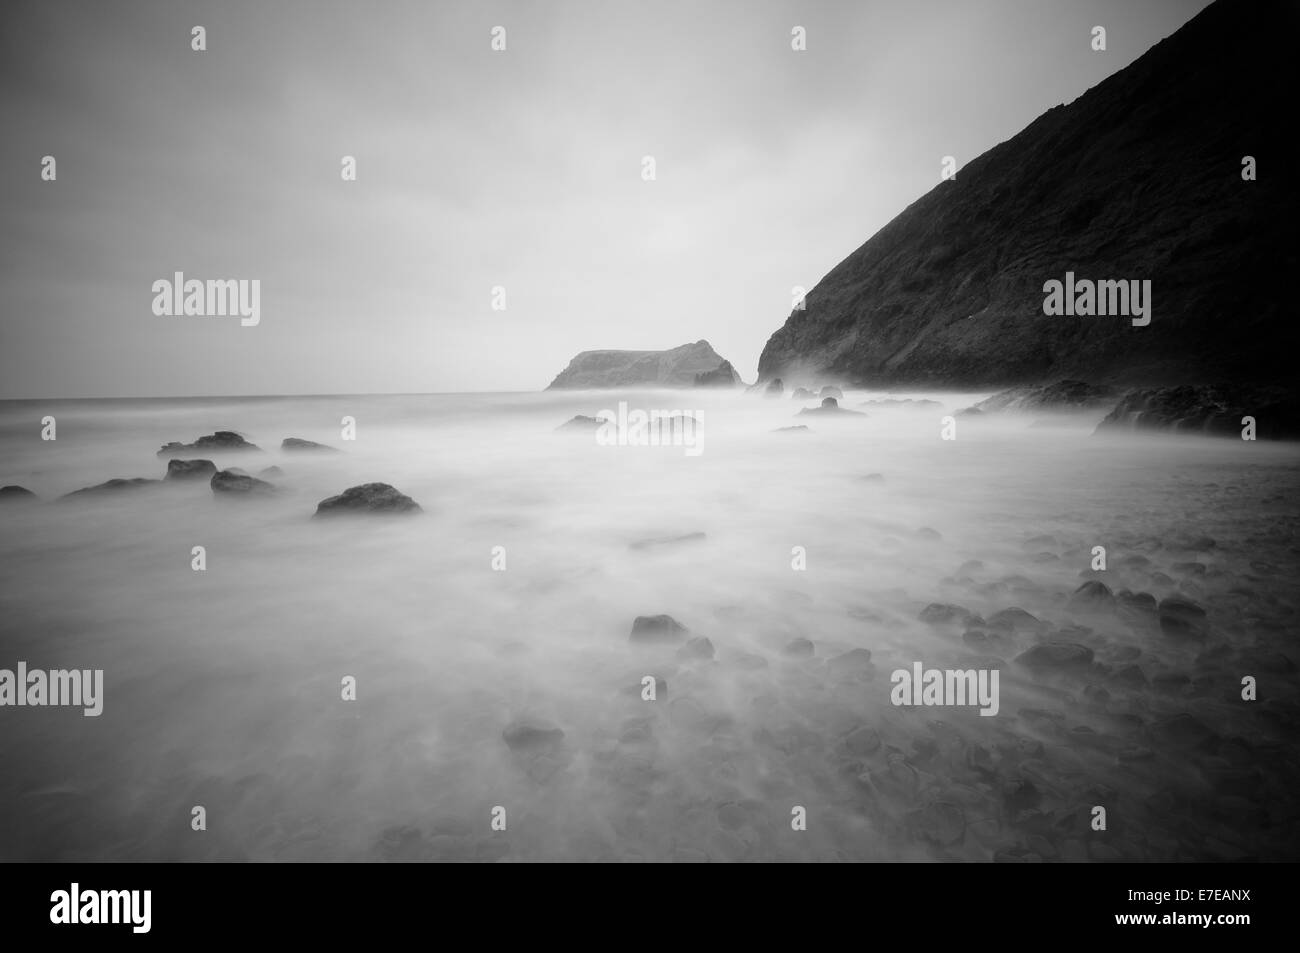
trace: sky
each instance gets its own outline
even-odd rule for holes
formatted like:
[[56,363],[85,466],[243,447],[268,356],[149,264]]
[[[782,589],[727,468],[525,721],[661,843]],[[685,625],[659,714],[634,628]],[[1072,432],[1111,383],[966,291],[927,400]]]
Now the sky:
[[[390,2],[6,2],[0,29],[0,309],[0,398],[539,391],[582,349],[664,349],[705,338],[750,381],[765,341],[790,314],[793,286],[808,288],[939,180],[945,155],[962,165],[1125,66],[1207,6],[1205,0],[893,0],[567,0]],[[155,315],[153,283],[182,271],[185,278],[259,281],[260,322],[246,327],[237,315]],[[1093,26],[1106,27],[1106,51],[1091,49]],[[207,50],[191,49],[193,26],[204,26]],[[356,180],[343,180],[343,156],[356,157]],[[791,49],[793,27],[805,28],[806,50]],[[44,157],[54,156],[56,179],[43,179]],[[491,49],[496,26],[504,27],[505,50]],[[644,179],[644,156],[654,157],[654,180]],[[496,288],[504,288],[504,310],[493,309]]]

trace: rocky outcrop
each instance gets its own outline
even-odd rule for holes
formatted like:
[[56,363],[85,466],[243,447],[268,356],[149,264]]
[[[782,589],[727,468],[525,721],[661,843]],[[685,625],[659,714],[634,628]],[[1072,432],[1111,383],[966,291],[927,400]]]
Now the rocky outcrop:
[[100,484],[73,491],[59,498],[63,500],[80,499],[116,495],[123,492],[127,492],[161,484],[162,480],[143,478],[115,478]]
[[422,512],[422,508],[412,499],[386,483],[369,483],[348,488],[341,494],[323,500],[318,505],[315,517],[355,514],[409,514]]
[[156,454],[160,457],[175,457],[197,452],[230,451],[255,451],[261,448],[248,442],[238,433],[227,431],[218,431],[213,434],[200,437],[191,444],[183,444],[173,441],[163,446]]
[[212,460],[202,459],[186,460],[173,458],[168,463],[165,479],[170,480],[209,479],[218,471]]
[[724,360],[713,370],[699,373],[695,375],[694,386],[699,387],[721,387],[728,388],[744,385],[742,380],[729,361]]
[[1248,385],[1217,385],[1195,386],[1186,385],[1169,388],[1138,389],[1126,394],[1097,427],[1097,433],[1130,430],[1160,430],[1178,433],[1202,434],[1240,437],[1246,425],[1243,418],[1254,418],[1256,437],[1262,439],[1300,439],[1300,401],[1285,387],[1252,387]]
[[[1300,14],[1294,5],[1218,1],[1132,63],[1067,105],[1054,107],[1007,141],[971,160],[896,217],[824,277],[767,343],[759,360],[759,379],[821,374],[868,386],[902,383],[994,387],[1070,378],[1124,386],[1168,386],[1187,382],[1288,380],[1300,333],[1287,311],[1289,277],[1297,272],[1296,224],[1300,195],[1284,168],[1265,173],[1267,155],[1287,155],[1284,116],[1293,113],[1300,63],[1292,48]],[[1152,281],[1150,325],[1136,328],[1126,316],[1044,315],[1044,284],[1069,272],[1084,280]],[[1243,180],[1243,157],[1258,161],[1257,179]]]
[[269,495],[277,491],[274,485],[241,472],[230,470],[222,470],[213,474],[209,482],[214,495],[232,498]]
[[282,440],[281,449],[284,451],[289,451],[340,452],[338,449],[327,445],[308,440],[292,437]]
[[[696,385],[697,375],[719,372],[722,365],[730,366],[705,340],[663,351],[598,350],[580,352],[551,383],[547,389],[609,388],[628,387],[691,387]],[[740,383],[737,375],[733,383]]]

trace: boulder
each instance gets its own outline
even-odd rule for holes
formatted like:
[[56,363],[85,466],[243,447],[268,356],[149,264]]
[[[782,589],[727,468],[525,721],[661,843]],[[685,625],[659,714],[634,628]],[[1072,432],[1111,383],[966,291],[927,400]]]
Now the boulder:
[[374,482],[350,487],[340,494],[321,501],[318,505],[315,517],[362,514],[410,514],[422,512],[422,508],[411,498],[401,493],[389,484]]
[[672,642],[679,641],[686,637],[689,630],[672,617],[665,614],[651,616],[638,616],[634,620],[629,637],[630,641],[641,643]]
[[825,397],[818,408],[805,408],[799,411],[799,415],[838,416],[867,416],[864,412],[845,409],[840,407],[836,398],[832,397]]
[[36,494],[22,486],[16,485],[7,485],[0,488],[0,502],[20,502],[22,501],[33,502],[39,499]]
[[229,470],[222,470],[213,474],[209,482],[214,495],[237,498],[268,495],[275,492],[276,488],[270,483],[242,473],[236,473]]
[[172,457],[168,462],[165,480],[209,479],[218,471],[213,461],[205,459],[198,459],[186,460]]
[[115,478],[100,484],[73,491],[60,498],[64,500],[80,498],[114,495],[126,491],[138,490],[150,486],[162,484],[161,480],[142,478]]

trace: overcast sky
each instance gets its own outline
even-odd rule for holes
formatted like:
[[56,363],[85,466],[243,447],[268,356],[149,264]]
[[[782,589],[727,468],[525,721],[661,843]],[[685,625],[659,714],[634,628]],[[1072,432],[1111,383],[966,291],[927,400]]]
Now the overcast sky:
[[[1,398],[531,390],[543,388],[581,349],[661,349],[705,338],[750,381],[765,340],[789,315],[792,285],[811,286],[891,218],[938,182],[943,155],[964,163],[1129,63],[1204,8],[1205,1],[955,0],[951,2],[568,0],[422,2],[6,2],[0,27]],[[189,278],[260,279],[261,324],[244,328],[237,317],[154,315],[152,283],[179,270]],[[1107,52],[1090,50],[1093,25],[1107,27]],[[207,52],[190,50],[193,25],[207,28]],[[806,27],[807,51],[791,51],[791,27]],[[357,157],[357,181],[341,179],[342,156]],[[507,50],[491,51],[492,27],[505,26]],[[41,181],[44,155],[56,157],[57,180]],[[492,286],[505,286],[507,310],[492,311]],[[655,156],[657,181],[642,181],[644,155]]]

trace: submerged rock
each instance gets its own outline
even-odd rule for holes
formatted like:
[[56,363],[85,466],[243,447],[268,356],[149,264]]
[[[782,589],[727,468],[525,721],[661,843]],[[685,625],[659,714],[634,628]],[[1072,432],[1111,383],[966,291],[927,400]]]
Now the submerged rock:
[[255,495],[268,495],[274,493],[276,489],[273,484],[242,473],[236,473],[229,470],[223,470],[213,474],[209,482],[213,493],[219,495],[228,495],[232,497],[239,497]]
[[318,505],[315,517],[350,514],[406,514],[422,512],[422,508],[412,499],[388,484],[375,482],[350,487],[341,494],[323,500]]
[[679,536],[651,538],[634,541],[628,548],[634,550],[645,550],[673,544],[702,541],[707,538],[706,533],[697,531]]
[[786,645],[783,652],[787,657],[796,658],[810,658],[814,656],[815,652],[815,647],[813,642],[805,638],[796,638]]
[[209,479],[218,471],[213,461],[205,459],[197,459],[187,460],[175,458],[169,460],[165,479],[171,480],[200,479]]
[[665,614],[651,616],[638,616],[634,620],[629,637],[630,641],[646,643],[679,641],[687,635],[689,630],[672,617]]
[[258,451],[259,447],[246,441],[239,433],[227,431],[218,431],[212,434],[200,437],[191,444],[183,444],[173,441],[165,445],[158,451],[157,456],[162,457],[178,456],[198,451]]
[[509,748],[514,751],[537,751],[555,747],[563,740],[565,733],[552,723],[539,719],[525,717],[516,719],[509,723],[502,732],[502,736]]
[[581,415],[577,415],[568,421],[556,428],[557,431],[597,431],[605,422],[604,418]]
[[115,478],[100,484],[73,491],[59,498],[63,500],[111,495],[126,491],[135,490],[150,486],[162,484],[162,480],[143,478]]
[[334,447],[312,441],[293,437],[289,437],[282,440],[281,449],[284,451],[309,451],[342,452]]
[[1094,656],[1093,650],[1080,644],[1067,642],[1045,642],[1033,646],[1016,657],[1015,661],[1019,664],[1036,671],[1067,672],[1076,672],[1087,669],[1092,663]]

